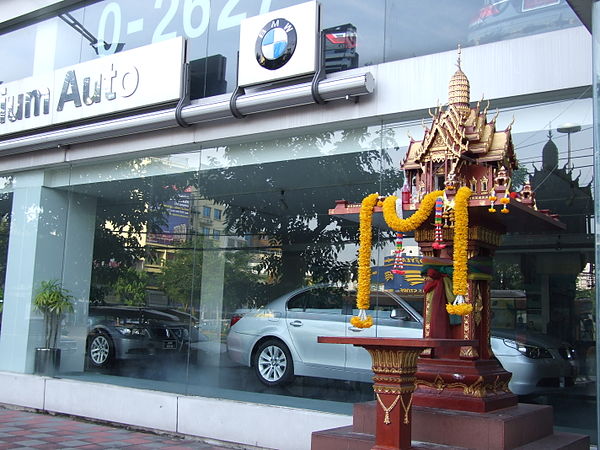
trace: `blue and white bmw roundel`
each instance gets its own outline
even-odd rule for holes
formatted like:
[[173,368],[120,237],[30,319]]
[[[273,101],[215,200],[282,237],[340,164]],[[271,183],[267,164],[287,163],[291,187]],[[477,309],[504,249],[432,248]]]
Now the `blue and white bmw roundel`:
[[262,53],[266,59],[271,60],[277,59],[285,53],[288,44],[287,33],[281,28],[273,28],[267,32],[262,41]]
[[297,37],[296,30],[292,23],[285,19],[279,18],[271,21],[262,28],[258,35],[255,48],[257,62],[263,67],[269,70],[277,70],[286,64],[291,58],[296,47]]

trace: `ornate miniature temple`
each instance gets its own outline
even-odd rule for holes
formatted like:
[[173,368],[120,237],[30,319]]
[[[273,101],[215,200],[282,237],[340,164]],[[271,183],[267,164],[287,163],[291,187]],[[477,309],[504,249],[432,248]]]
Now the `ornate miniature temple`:
[[[517,165],[511,134],[512,122],[506,129],[498,130],[496,124],[497,114],[488,120],[488,103],[482,108],[482,101],[471,107],[469,80],[461,69],[459,55],[458,67],[449,84],[448,104],[431,112],[432,122],[425,130],[422,141],[411,139],[402,167],[406,176],[400,199],[405,217],[418,212],[428,194],[439,191],[440,226],[436,227],[433,214],[413,231],[424,258],[425,274],[441,280],[441,273],[453,273],[456,202],[457,191],[466,186],[471,192],[468,201],[468,234],[466,248],[468,263],[468,286],[464,301],[472,307],[472,312],[460,317],[447,314],[443,304],[453,301],[442,292],[441,284],[424,298],[424,338],[447,338],[479,341],[476,346],[447,349],[430,358],[426,350],[420,357],[414,404],[480,412],[490,411],[517,404],[517,398],[508,389],[510,374],[499,365],[490,348],[490,294],[491,264],[494,251],[500,244],[502,234],[509,232],[543,232],[565,228],[557,216],[537,209],[534,193],[527,182],[517,191],[511,188],[511,176]],[[328,213],[356,220],[361,205],[340,201]],[[383,208],[375,205],[373,223],[383,227],[387,224],[377,217]]]
[[[329,214],[355,221],[360,217],[360,237],[357,306],[361,313],[350,322],[356,327],[367,328],[374,322],[366,313],[371,285],[371,227],[388,227],[397,232],[397,253],[402,251],[402,232],[412,231],[423,255],[423,273],[425,280],[423,342],[416,365],[404,354],[409,352],[407,339],[375,338],[367,342],[359,337],[321,337],[320,342],[360,345],[368,349],[373,361],[375,402],[355,405],[353,426],[313,433],[313,449],[348,448],[364,449],[413,448],[411,439],[464,448],[514,448],[525,444],[545,448],[588,448],[587,438],[578,435],[560,436],[552,430],[552,410],[549,406],[519,404],[508,388],[510,377],[495,358],[490,347],[490,281],[492,277],[492,258],[503,234],[509,232],[541,233],[565,229],[558,216],[537,209],[534,193],[528,181],[517,191],[511,188],[511,178],[517,164],[511,136],[511,125],[499,132],[496,128],[497,114],[488,122],[488,105],[481,109],[481,101],[471,108],[469,81],[461,69],[459,56],[458,69],[450,80],[448,105],[435,111],[421,141],[411,140],[402,167],[406,175],[400,199],[394,196],[383,198],[371,193],[358,205],[339,200]],[[453,342],[458,345],[435,348],[426,342]],[[401,276],[403,270],[393,270],[394,276]],[[412,394],[411,379],[417,388]],[[493,442],[483,442],[492,436]]]

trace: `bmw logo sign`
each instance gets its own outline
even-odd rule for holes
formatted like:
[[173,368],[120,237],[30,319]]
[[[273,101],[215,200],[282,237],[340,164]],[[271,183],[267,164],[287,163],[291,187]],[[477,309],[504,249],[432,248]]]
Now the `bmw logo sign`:
[[271,21],[262,28],[258,35],[255,46],[256,56],[259,65],[269,70],[277,70],[286,64],[291,58],[295,50],[297,41],[297,36],[295,28],[289,21],[279,18]]

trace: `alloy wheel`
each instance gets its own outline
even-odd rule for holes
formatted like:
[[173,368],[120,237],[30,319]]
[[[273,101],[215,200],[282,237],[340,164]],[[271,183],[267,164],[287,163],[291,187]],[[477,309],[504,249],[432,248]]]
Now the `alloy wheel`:
[[92,361],[97,365],[101,365],[105,364],[109,356],[110,350],[110,345],[107,338],[103,335],[99,335],[94,337],[90,345],[89,353]]
[[287,359],[283,350],[279,347],[271,344],[263,349],[258,358],[258,369],[262,377],[269,382],[277,382],[284,376],[287,366]]

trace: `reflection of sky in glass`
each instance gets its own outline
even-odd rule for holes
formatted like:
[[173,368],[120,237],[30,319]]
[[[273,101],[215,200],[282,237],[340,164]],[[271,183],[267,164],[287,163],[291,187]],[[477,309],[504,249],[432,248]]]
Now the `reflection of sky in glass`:
[[2,62],[2,68],[0,72],[0,81],[7,82],[25,78],[31,75],[33,64],[33,51],[35,39],[35,35],[29,28],[8,33],[0,36],[0,59]]
[[[581,24],[564,0],[557,5],[523,12],[520,1],[504,2],[494,15],[482,14],[486,1],[478,0],[411,0],[388,2],[377,0],[367,2],[360,0],[329,0],[322,3],[321,25],[323,29],[351,23],[357,30],[357,44],[358,64],[362,66],[454,49],[459,43],[464,46],[544,32]],[[239,23],[244,18],[302,3],[305,0],[246,0],[242,2],[172,2],[164,0],[146,1],[141,9],[139,1],[131,0],[101,1],[69,12],[90,35],[107,43],[109,50],[105,51],[100,43],[100,54],[112,54],[119,43],[125,51],[176,36],[183,36],[189,39],[189,54],[191,60],[219,54],[226,58],[227,91],[232,91],[235,86],[237,53],[239,45]],[[31,76],[31,65],[37,24],[0,36],[0,56],[3,62],[2,82]],[[59,18],[54,18],[58,27],[56,42],[55,69],[98,57],[85,38]]]
[[[582,126],[582,131],[571,135],[571,144],[572,160],[575,170],[574,179],[581,172],[580,186],[592,182],[593,170],[592,127],[592,99],[586,98],[538,105],[530,105],[504,109],[499,114],[497,121],[497,130],[504,130],[515,117],[512,129],[513,143],[520,166],[526,168],[529,173],[533,173],[534,167],[541,168],[542,154],[543,147],[548,140],[548,130],[551,124],[553,139],[559,150],[559,167],[562,168],[567,163],[567,135],[556,132],[556,128],[565,123],[575,123]],[[400,165],[404,158],[411,135],[416,141],[423,138],[424,130],[419,120],[385,126],[392,129],[395,143],[401,149],[397,152],[392,152],[394,163]],[[490,107],[487,120],[491,120],[496,110]],[[425,121],[426,126],[431,126],[431,119]]]

